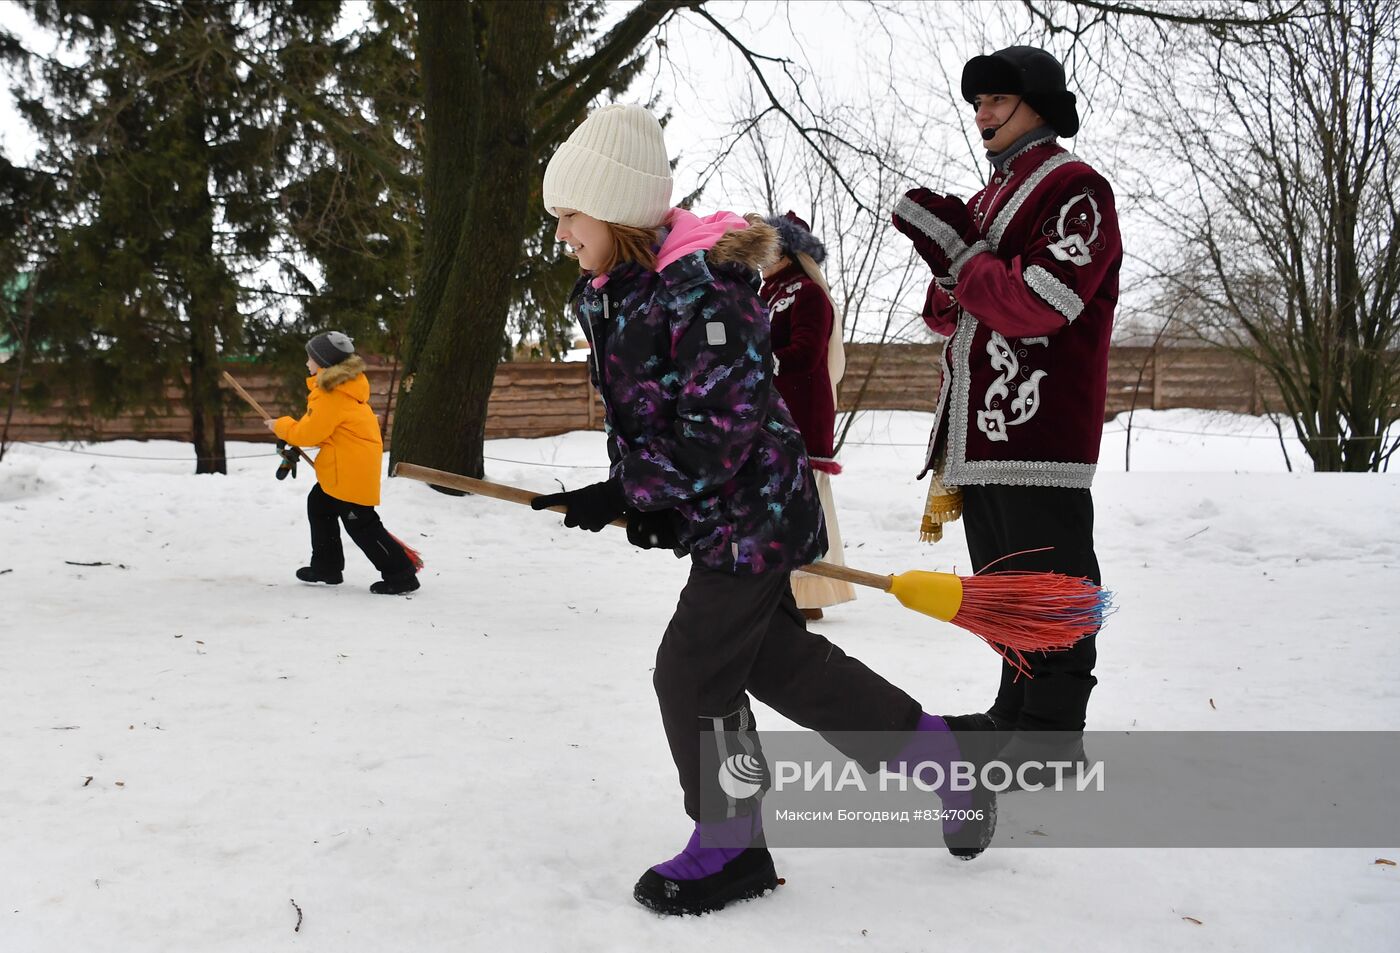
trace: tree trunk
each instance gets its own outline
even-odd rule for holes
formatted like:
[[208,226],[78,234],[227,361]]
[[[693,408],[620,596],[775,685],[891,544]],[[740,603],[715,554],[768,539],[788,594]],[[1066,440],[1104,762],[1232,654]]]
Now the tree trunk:
[[223,410],[223,394],[219,384],[219,360],[215,330],[217,314],[202,313],[193,306],[190,311],[190,375],[188,395],[192,424],[192,441],[197,457],[196,473],[226,473],[225,420]]
[[203,156],[206,161],[194,165],[181,191],[189,197],[189,254],[185,267],[186,314],[190,350],[188,396],[192,425],[192,441],[196,454],[196,473],[227,473],[223,392],[219,385],[220,365],[218,331],[222,323],[223,308],[232,304],[225,300],[223,272],[214,247],[215,211],[209,183],[210,161],[204,110],[196,106],[186,113],[185,130],[188,146],[194,154]]
[[420,60],[425,91],[424,246],[413,319],[408,332],[390,458],[480,477],[487,407],[507,317],[513,275],[519,263],[537,171],[532,137],[534,100],[542,65],[551,47],[557,3],[443,3],[420,0]]

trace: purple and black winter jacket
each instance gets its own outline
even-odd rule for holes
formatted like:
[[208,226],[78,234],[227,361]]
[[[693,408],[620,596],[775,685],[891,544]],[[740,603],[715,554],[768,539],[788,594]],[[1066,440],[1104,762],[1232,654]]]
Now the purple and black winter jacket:
[[[603,399],[612,475],[620,477],[629,505],[641,511],[675,510],[679,540],[697,562],[711,569],[751,573],[791,570],[821,558],[828,545],[817,492],[801,436],[774,386],[768,317],[755,289],[756,269],[777,254],[776,235],[767,225],[725,231],[707,250],[689,252],[667,263],[665,244],[659,272],[628,263],[611,271],[602,287],[585,275],[571,299],[593,350],[589,376]],[[676,209],[669,220],[673,237],[700,221]]]

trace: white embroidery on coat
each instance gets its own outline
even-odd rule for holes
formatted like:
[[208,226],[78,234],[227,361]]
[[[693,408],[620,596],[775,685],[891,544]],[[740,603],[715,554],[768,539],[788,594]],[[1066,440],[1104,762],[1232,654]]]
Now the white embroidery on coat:
[[[1098,238],[1102,216],[1091,190],[1086,190],[1067,201],[1061,208],[1053,224],[1048,222],[1044,231],[1048,237],[1058,237],[1058,241],[1050,245],[1049,249],[1056,258],[1081,267],[1092,260],[1090,248]],[[1088,208],[1074,208],[1082,202],[1088,202]]]
[[1004,207],[997,212],[986,236],[993,249],[997,250],[1006,229],[1021,207],[1034,191],[1038,185],[1056,169],[1071,162],[1083,162],[1076,154],[1066,152],[1051,157],[1035,169],[1021,185]]
[[[976,319],[964,310],[959,315],[957,329],[943,356],[945,370],[935,417],[947,427],[947,448],[941,478],[950,486],[986,485],[1047,486],[1086,488],[1092,485],[1097,464],[1057,461],[967,460],[967,446],[969,406],[970,356],[973,334],[977,325]],[[940,428],[935,427],[931,436],[926,468],[933,464],[932,451]],[[1048,343],[1048,339],[1023,339],[1022,343]],[[949,368],[958,385],[949,387]],[[946,419],[942,411],[947,404]]]
[[774,302],[770,307],[770,314],[775,314],[786,309],[792,305],[795,300],[795,295],[789,295]]
[[[1040,406],[1039,385],[1049,372],[1039,369],[1035,370],[1017,387],[1017,396],[1008,404],[1012,415],[1008,420],[1001,403],[1011,396],[1008,385],[1020,375],[1021,369],[1017,351],[1001,333],[992,331],[986,346],[993,371],[1001,371],[1001,376],[989,385],[984,396],[984,410],[978,412],[977,426],[992,442],[1010,442],[1008,428],[1024,424],[1034,417]],[[1032,339],[1048,346],[1048,337]]]

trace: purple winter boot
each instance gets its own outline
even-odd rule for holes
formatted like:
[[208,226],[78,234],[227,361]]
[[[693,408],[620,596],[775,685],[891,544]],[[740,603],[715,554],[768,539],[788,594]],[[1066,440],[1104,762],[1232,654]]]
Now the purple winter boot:
[[778,879],[763,837],[761,812],[755,809],[754,813],[717,822],[696,822],[693,834],[682,852],[666,862],[654,866],[644,873],[634,888],[634,899],[650,909],[666,915],[696,915],[719,910],[730,902],[755,898],[777,888]]
[[962,860],[970,860],[980,855],[991,842],[995,830],[997,810],[995,793],[976,784],[968,791],[952,790],[952,762],[968,762],[976,770],[978,765],[962,753],[956,736],[943,718],[923,713],[910,740],[898,755],[888,763],[888,769],[907,775],[924,765],[917,778],[931,787],[939,778],[932,765],[942,768],[942,783],[935,788],[945,813],[952,812],[954,816],[945,818],[942,822],[943,839],[950,853]]

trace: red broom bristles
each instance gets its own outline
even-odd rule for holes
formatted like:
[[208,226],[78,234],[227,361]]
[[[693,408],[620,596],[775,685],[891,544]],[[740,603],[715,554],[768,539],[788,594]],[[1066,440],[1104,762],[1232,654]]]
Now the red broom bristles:
[[963,592],[960,608],[951,621],[983,639],[1022,674],[1029,672],[1024,652],[1065,650],[1073,646],[1079,639],[1097,632],[1112,609],[1112,595],[1089,580],[1056,573],[1008,571],[982,574],[962,578]]
[[402,541],[402,540],[390,533],[391,538],[401,547],[413,565],[415,572],[420,571],[425,565],[419,552]]

